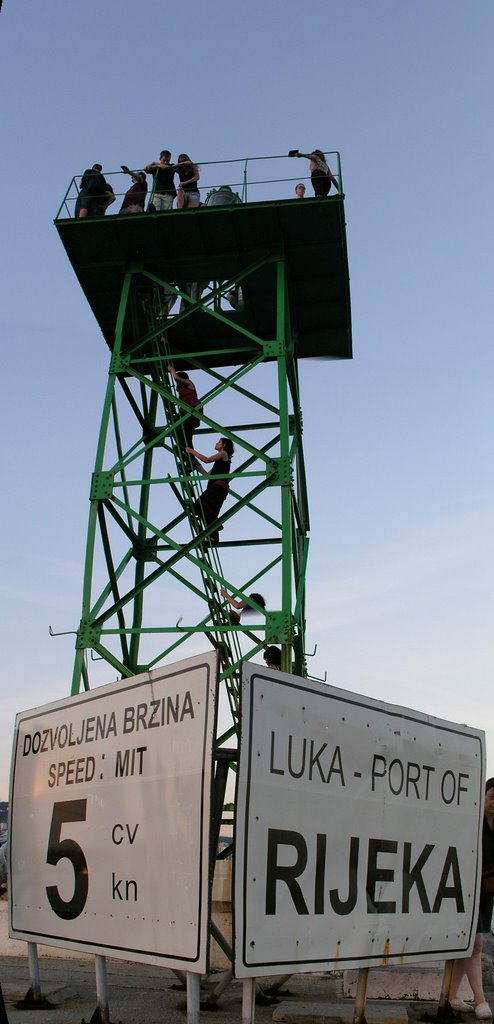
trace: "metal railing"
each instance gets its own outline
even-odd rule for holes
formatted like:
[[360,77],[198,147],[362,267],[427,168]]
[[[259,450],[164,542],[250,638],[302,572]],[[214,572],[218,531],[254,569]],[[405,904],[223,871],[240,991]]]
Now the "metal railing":
[[[202,206],[216,205],[210,199],[219,189],[227,187],[234,193],[232,202],[253,203],[295,199],[295,185],[301,181],[305,186],[307,199],[312,195],[312,190],[308,160],[303,156],[298,161],[285,155],[250,157],[216,161],[194,161],[200,169],[199,188]],[[129,176],[122,171],[104,172],[105,178],[112,186],[117,203],[112,202],[104,213],[119,214],[122,200],[129,187]],[[81,175],[76,175],[71,179],[54,220],[73,218],[75,214],[75,205],[80,191]],[[327,151],[325,155],[331,171],[338,184],[338,192],[333,185],[328,196],[333,198],[343,193],[343,185],[340,155],[338,151]],[[152,196],[153,175],[147,174],[148,188],[146,208]],[[143,170],[136,166],[133,170]]]

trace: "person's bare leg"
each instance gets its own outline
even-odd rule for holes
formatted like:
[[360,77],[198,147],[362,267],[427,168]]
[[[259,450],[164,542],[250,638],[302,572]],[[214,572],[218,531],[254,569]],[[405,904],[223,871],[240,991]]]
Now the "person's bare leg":
[[483,934],[477,933],[475,940],[472,956],[465,961],[465,972],[472,990],[476,1006],[486,1002],[483,990],[482,977],[482,969],[481,956],[483,944]]
[[457,994],[465,973],[465,966],[467,961],[464,959],[456,959],[454,962],[448,998],[451,1005],[452,1004],[457,1001]]
[[449,994],[449,1001],[451,1005],[458,1001],[457,994],[464,975],[466,974],[469,983],[472,990],[475,1006],[478,1007],[482,1004],[486,1004],[482,981],[482,965],[481,956],[483,944],[483,936],[480,932],[476,934],[472,955],[468,958],[455,960],[453,968],[452,976]]

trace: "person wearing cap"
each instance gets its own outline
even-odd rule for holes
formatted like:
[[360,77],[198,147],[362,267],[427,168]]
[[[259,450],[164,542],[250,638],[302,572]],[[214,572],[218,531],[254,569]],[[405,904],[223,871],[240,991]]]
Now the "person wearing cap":
[[484,813],[482,835],[482,863],[480,899],[475,941],[472,954],[469,958],[458,959],[454,961],[448,1001],[455,1012],[472,1012],[472,1006],[457,995],[461,983],[465,974],[472,990],[474,1001],[474,1012],[477,1020],[490,1020],[493,1014],[484,994],[482,978],[482,951],[484,934],[490,934],[494,899],[494,778],[489,778],[485,786]]
[[127,214],[134,213],[143,213],[147,192],[147,180],[144,171],[132,171],[125,165],[121,165],[123,172],[131,176],[133,183],[126,192],[119,212]]

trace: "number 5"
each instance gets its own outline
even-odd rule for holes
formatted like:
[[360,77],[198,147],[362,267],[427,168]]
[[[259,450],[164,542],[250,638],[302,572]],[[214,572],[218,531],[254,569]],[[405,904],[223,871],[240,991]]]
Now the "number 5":
[[77,917],[83,910],[87,899],[88,891],[88,868],[84,854],[78,843],[70,839],[60,839],[62,825],[66,822],[86,821],[87,799],[54,802],[48,845],[47,863],[54,866],[64,857],[69,858],[74,870],[74,890],[72,898],[66,902],[61,897],[56,885],[46,886],[47,897],[53,910],[60,918],[71,920]]

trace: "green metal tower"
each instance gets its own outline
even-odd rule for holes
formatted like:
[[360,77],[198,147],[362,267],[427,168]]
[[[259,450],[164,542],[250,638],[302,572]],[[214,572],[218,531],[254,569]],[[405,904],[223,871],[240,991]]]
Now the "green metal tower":
[[[90,685],[88,656],[102,658],[124,678],[155,667],[163,660],[198,653],[210,644],[217,650],[233,723],[222,739],[236,732],[239,663],[258,655],[268,643],[282,646],[282,669],[305,676],[305,600],[309,531],[309,507],[303,454],[298,362],[306,357],[351,358],[350,302],[343,199],[340,195],[320,200],[277,200],[176,211],[74,220],[59,214],[55,224],[109,349],[109,371],[92,482],[81,619],[77,634],[72,693]],[[194,438],[195,448],[209,455],[218,437],[228,437],[235,445],[227,498],[216,523],[208,527],[194,513],[194,505],[205,483],[184,452],[184,425],[191,410],[178,397],[168,365],[201,380],[199,426]],[[253,613],[234,625],[222,589],[251,605]],[[267,594],[265,610],[248,597],[253,590]],[[220,544],[210,538],[220,527]]]

